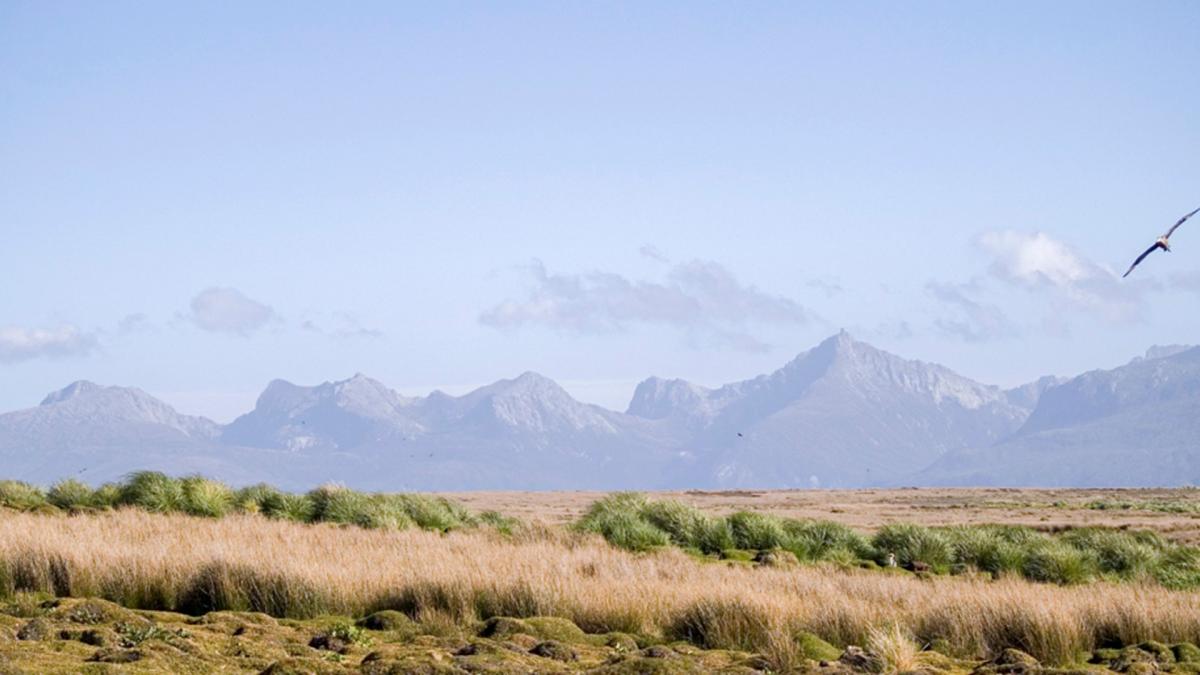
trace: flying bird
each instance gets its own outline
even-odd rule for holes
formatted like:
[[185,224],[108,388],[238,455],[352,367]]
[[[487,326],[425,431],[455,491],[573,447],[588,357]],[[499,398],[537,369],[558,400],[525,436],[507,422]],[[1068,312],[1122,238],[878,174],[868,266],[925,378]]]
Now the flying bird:
[[1199,207],[1181,218],[1163,235],[1158,238],[1152,246],[1151,246],[1136,259],[1122,278],[1126,277],[1149,255],[1156,250],[1160,248],[1166,252],[1170,252],[1169,239],[1176,230],[1186,221],[1200,211]]

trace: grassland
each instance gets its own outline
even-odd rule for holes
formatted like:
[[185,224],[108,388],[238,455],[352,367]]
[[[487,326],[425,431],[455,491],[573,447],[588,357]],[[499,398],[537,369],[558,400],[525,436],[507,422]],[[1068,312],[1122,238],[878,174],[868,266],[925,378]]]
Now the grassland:
[[[108,490],[115,508],[80,490],[72,502],[35,489],[22,508],[0,509],[0,672],[213,672],[767,672],[818,671],[1034,672],[1014,648],[1049,666],[1117,672],[1200,671],[1200,592],[1168,588],[1152,575],[1098,573],[1068,583],[1030,583],[1019,570],[990,571],[949,560],[944,572],[861,568],[887,546],[905,564],[929,557],[927,536],[946,537],[945,530],[911,525],[860,529],[761,513],[706,509],[633,496],[610,497],[578,511],[566,525],[479,515],[450,498],[360,495],[329,488],[291,497],[311,505],[290,512],[249,496],[274,492],[220,490],[221,513],[201,513],[180,488],[152,479],[167,501],[135,500],[134,479]],[[1058,533],[1029,531],[1027,535],[1083,552],[1100,550],[1095,533],[1128,543],[1129,532],[1090,529]],[[657,531],[650,546],[629,546],[604,528],[633,519]],[[316,507],[332,493],[355,508]],[[1163,551],[1184,548],[1151,533]],[[20,487],[9,483],[0,493],[11,501]],[[705,552],[705,527],[713,528],[716,537]],[[361,510],[394,516],[362,519]],[[1077,494],[1080,505],[1097,497]],[[753,547],[760,555],[734,555]]]

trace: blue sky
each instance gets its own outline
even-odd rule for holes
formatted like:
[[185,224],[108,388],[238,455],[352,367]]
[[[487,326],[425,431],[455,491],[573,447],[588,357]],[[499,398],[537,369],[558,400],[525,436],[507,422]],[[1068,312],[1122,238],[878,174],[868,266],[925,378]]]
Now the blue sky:
[[270,378],[313,383],[365,372],[406,393],[461,389],[533,369],[556,379],[582,399],[622,408],[637,381],[651,373],[714,384],[767,372],[839,329],[899,354],[939,362],[983,381],[1011,385],[1047,373],[1068,374],[1123,363],[1152,344],[1200,342],[1200,220],[1180,228],[1171,255],[1157,254],[1127,280],[1117,278],[1133,258],[1182,214],[1200,205],[1200,5],[1194,2],[668,3],[9,3],[0,9],[0,410],[26,407],[74,379],[140,386],[186,411],[227,419],[247,408]]

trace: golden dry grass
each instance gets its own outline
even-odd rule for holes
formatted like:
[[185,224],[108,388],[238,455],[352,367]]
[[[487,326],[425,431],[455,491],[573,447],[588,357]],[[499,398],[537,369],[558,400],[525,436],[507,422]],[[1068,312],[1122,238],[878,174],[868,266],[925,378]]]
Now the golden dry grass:
[[590,632],[620,631],[689,639],[703,646],[752,649],[788,658],[792,635],[805,630],[838,645],[863,644],[874,630],[898,630],[924,645],[941,638],[961,656],[986,657],[1006,647],[1018,647],[1051,662],[1069,662],[1080,651],[1115,642],[1131,644],[1144,640],[1200,642],[1200,593],[1170,591],[1151,586],[1101,583],[1062,588],[1012,579],[930,578],[820,567],[769,569],[698,562],[673,549],[640,556],[614,549],[597,538],[580,538],[551,527],[511,539],[483,531],[442,534],[419,531],[384,531],[272,521],[256,516],[232,516],[219,521],[124,510],[70,517],[9,513],[0,518],[0,557],[5,583],[65,595],[104,597],[126,605],[160,609],[253,609],[281,615],[308,616],[325,613],[359,616],[380,609],[398,609],[418,618],[442,617],[463,623],[493,616],[560,615]]

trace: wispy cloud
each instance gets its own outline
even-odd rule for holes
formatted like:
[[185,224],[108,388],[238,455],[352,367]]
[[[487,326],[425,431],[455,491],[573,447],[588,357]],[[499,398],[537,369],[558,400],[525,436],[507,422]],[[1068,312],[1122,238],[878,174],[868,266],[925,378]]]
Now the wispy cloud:
[[252,299],[235,289],[214,287],[204,290],[192,299],[190,319],[195,325],[204,330],[246,336],[280,319],[270,306]]
[[661,263],[670,263],[670,259],[658,248],[650,244],[644,244],[639,249],[639,254],[645,257]]
[[146,314],[138,312],[129,314],[120,319],[117,324],[117,333],[124,334],[135,332],[146,329],[149,325],[149,318]]
[[331,313],[330,318],[326,319],[309,318],[302,321],[300,325],[303,330],[318,333],[336,339],[374,339],[383,337],[384,333],[380,330],[364,326],[358,318],[348,312],[336,311]]
[[1018,334],[1016,326],[998,306],[975,299],[972,295],[977,295],[980,289],[977,283],[957,284],[931,282],[926,285],[926,292],[944,307],[948,314],[935,320],[934,325],[943,334],[961,339],[968,342],[981,342],[1012,337]]
[[498,328],[513,328],[526,325],[538,325],[585,334],[600,334],[622,331],[634,325],[664,325],[679,329],[691,340],[703,340],[717,345],[745,351],[763,351],[770,347],[750,333],[751,326],[766,324],[805,324],[813,318],[807,309],[789,298],[769,294],[739,282],[724,266],[712,261],[695,261],[673,265],[663,281],[633,280],[615,273],[595,271],[579,274],[551,274],[540,261],[534,261],[528,269],[534,283],[527,299],[506,301],[484,312],[479,319],[482,324]]
[[1139,300],[1147,285],[1142,282],[1122,280],[1112,271],[1089,260],[1064,243],[1044,233],[1003,230],[984,233],[977,240],[978,246],[993,258],[988,271],[996,278],[1006,283],[1030,290],[1049,292],[1057,303],[1090,312],[1112,321],[1127,321],[1138,317],[1140,312]]
[[1197,293],[1200,293],[1200,272],[1180,272],[1171,275],[1168,282],[1168,287],[1172,290]]
[[75,325],[66,324],[53,328],[26,328],[14,326],[0,327],[0,362],[12,363],[40,358],[56,358],[87,355],[97,348],[98,342],[95,334],[83,331]]

